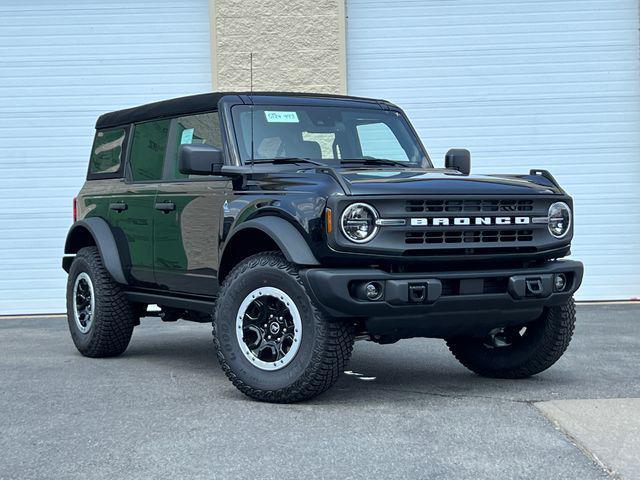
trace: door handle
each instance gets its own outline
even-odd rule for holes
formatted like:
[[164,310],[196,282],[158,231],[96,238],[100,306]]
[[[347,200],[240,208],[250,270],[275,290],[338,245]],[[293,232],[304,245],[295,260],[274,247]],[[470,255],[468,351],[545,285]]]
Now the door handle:
[[167,213],[171,211],[175,210],[176,206],[174,203],[169,201],[170,202],[163,202],[155,203],[155,209],[162,211],[163,213]]
[[127,209],[127,204],[123,202],[117,202],[115,203],[110,203],[109,205],[109,209],[117,212],[121,212]]

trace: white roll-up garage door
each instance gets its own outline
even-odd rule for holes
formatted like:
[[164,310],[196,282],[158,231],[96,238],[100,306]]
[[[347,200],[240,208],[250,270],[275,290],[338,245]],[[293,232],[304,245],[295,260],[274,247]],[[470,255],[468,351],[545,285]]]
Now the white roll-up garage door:
[[209,13],[207,0],[130,0],[126,1],[68,0],[61,2],[42,0],[25,0],[21,2],[1,2],[0,14],[0,314],[64,312],[66,275],[61,268],[64,239],[72,220],[72,199],[84,181],[96,118],[100,113],[151,101],[211,90]]
[[585,262],[585,278],[579,299],[627,299],[640,297],[640,91],[638,0],[541,0],[533,1],[487,0],[429,1],[347,0],[347,54],[349,94],[385,98],[405,107],[436,164],[442,164],[444,154],[449,147],[468,147],[472,152],[472,171],[483,173],[527,172],[530,167],[549,169],[575,199],[576,225],[573,254]]

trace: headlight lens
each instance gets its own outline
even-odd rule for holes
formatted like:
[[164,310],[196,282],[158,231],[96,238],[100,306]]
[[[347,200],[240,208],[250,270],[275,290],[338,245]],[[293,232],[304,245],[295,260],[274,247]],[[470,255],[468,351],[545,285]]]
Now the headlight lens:
[[355,203],[348,206],[344,211],[341,217],[341,229],[344,235],[351,241],[357,243],[364,243],[369,241],[377,234],[378,228],[376,222],[378,215],[375,209],[370,205],[363,203]]
[[549,207],[548,216],[548,228],[550,233],[557,238],[563,238],[568,232],[571,225],[571,211],[568,205],[563,202],[556,202]]

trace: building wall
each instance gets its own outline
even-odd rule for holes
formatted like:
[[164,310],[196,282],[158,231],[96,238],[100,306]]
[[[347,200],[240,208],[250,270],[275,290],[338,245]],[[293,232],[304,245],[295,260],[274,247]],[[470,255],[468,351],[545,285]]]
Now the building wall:
[[[346,93],[346,73],[344,0],[210,0],[212,35],[212,66],[214,90],[267,91],[279,90],[294,91],[309,91],[327,93]],[[253,54],[253,76],[250,67],[250,54]]]

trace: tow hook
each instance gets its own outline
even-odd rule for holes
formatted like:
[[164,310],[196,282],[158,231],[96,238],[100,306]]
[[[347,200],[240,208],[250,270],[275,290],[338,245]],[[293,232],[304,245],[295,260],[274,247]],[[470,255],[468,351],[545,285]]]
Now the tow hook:
[[426,289],[425,285],[415,284],[411,284],[413,285],[409,285],[409,301],[413,303],[421,303],[425,301],[426,295]]
[[542,282],[540,278],[537,278],[533,279],[526,279],[525,282],[527,290],[527,293],[529,293],[534,296],[538,296],[543,291],[543,287]]
[[553,292],[554,276],[553,274],[541,274],[536,276],[524,275],[516,275],[509,278],[508,290],[512,297],[516,299],[531,298],[533,297],[538,298],[548,297]]

